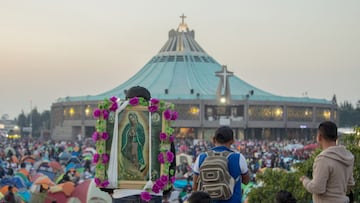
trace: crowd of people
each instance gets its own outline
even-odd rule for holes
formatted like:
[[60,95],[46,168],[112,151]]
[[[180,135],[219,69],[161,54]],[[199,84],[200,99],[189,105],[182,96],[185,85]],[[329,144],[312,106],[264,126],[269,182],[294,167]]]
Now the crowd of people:
[[[58,141],[57,142],[50,140],[46,141],[39,139],[11,139],[1,138],[0,155],[0,187],[2,195],[0,193],[0,199],[14,199],[9,196],[15,196],[13,191],[17,191],[17,197],[21,198],[18,201],[29,202],[33,192],[44,193],[50,190],[50,186],[71,182],[75,188],[77,184],[94,177],[95,167],[92,163],[92,158],[96,151],[93,143],[91,139],[86,139],[80,142],[70,141],[72,142]],[[36,181],[42,178],[41,175],[48,178],[48,182],[44,181]]]
[[[244,155],[251,171],[254,175],[262,168],[282,168],[290,171],[292,164],[303,161],[309,158],[312,152],[317,147],[316,141],[311,141],[299,140],[293,139],[295,140],[281,140],[277,141],[259,140],[250,140],[236,141],[231,145],[231,149],[235,150]],[[210,141],[195,141],[191,139],[182,138],[176,141],[176,151],[179,153],[184,153],[192,157],[194,161],[199,154],[207,151],[214,147],[214,144]],[[185,162],[180,164],[178,172],[182,174],[186,174],[192,163]],[[310,146],[312,147],[305,147]]]
[[[86,139],[82,141],[74,141],[70,142],[60,141],[50,141],[21,139],[13,140],[1,138],[0,155],[0,187],[3,194],[0,198],[2,198],[7,202],[15,202],[14,190],[21,189],[22,185],[27,189],[36,179],[36,174],[41,173],[46,174],[54,183],[59,184],[71,181],[75,185],[80,182],[94,177],[94,171],[95,167],[91,160],[94,153],[96,153],[94,143],[91,139]],[[233,160],[240,160],[240,170],[233,166],[234,170],[229,172],[235,177],[242,176],[242,180],[246,182],[251,181],[256,182],[256,173],[264,168],[279,168],[291,171],[293,164],[308,159],[314,149],[319,146],[314,141],[296,140],[283,140],[279,141],[257,140],[234,140],[233,136],[227,137],[217,137],[217,133],[212,141],[199,140],[195,140],[187,138],[176,139],[175,143],[176,153],[180,157],[176,169],[176,178],[179,180],[185,180],[185,185],[179,186],[176,202],[192,201],[197,198],[196,194],[203,195],[203,193],[195,192],[198,189],[197,184],[197,180],[200,176],[200,168],[206,157],[203,153],[211,150],[230,151],[240,152],[240,157]],[[313,192],[311,188],[308,184],[311,180],[304,176],[301,180],[309,191]],[[39,184],[38,192],[47,192],[50,188],[43,184]],[[285,190],[278,193],[279,199],[289,194]],[[25,177],[25,179],[16,181],[14,177]],[[237,174],[238,169],[241,174]],[[334,138],[331,141],[335,143]],[[7,187],[5,190],[1,188]]]

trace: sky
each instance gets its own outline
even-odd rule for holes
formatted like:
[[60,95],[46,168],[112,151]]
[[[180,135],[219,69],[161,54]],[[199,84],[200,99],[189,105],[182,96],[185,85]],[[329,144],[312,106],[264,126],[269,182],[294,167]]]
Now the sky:
[[63,0],[59,1],[37,0],[0,0],[0,115],[7,114],[12,118],[17,117],[23,110],[26,115],[35,107],[41,112],[50,109],[52,104],[59,98],[71,96],[96,95],[111,89],[123,83],[143,67],[157,53],[167,40],[169,31],[176,28],[182,20],[178,17],[184,13],[187,17],[185,21],[190,29],[195,31],[195,39],[206,52],[244,81],[273,94],[283,96],[322,98],[330,100],[335,93],[338,103],[348,101],[354,104],[360,99],[360,14],[360,1],[356,0],[291,0],[228,0],[224,1],[206,0],[184,0],[180,1],[162,0],[138,0],[130,1],[108,0]]

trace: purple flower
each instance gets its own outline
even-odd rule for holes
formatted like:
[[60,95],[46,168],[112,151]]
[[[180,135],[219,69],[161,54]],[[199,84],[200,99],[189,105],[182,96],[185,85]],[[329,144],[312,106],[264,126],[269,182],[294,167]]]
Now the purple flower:
[[107,140],[109,138],[109,134],[107,132],[103,132],[101,137],[102,137],[103,140]]
[[174,142],[175,138],[175,135],[171,135],[169,138],[170,143],[171,142]]
[[104,180],[100,185],[100,187],[107,187],[109,185],[109,181],[108,180]]
[[173,183],[176,181],[175,175],[174,177],[173,175],[170,179],[170,182]]
[[105,109],[101,112],[103,113],[103,117],[104,119],[108,119],[109,115],[109,114],[108,110]]
[[167,134],[163,132],[161,132],[160,135],[160,139],[161,141],[165,141],[167,137]]
[[169,181],[169,177],[166,175],[161,175],[160,179],[163,183],[167,183]]
[[116,111],[118,108],[118,104],[116,103],[112,103],[111,107],[108,109],[111,111]]
[[131,106],[135,106],[139,104],[139,98],[138,97],[134,97],[130,99],[129,102]]
[[176,120],[178,117],[178,112],[174,111],[173,111],[171,116],[171,120]]
[[154,112],[158,111],[158,106],[149,106],[148,109],[149,112]]
[[108,163],[109,159],[109,155],[105,153],[103,154],[102,155],[102,163],[104,164]]
[[150,101],[152,105],[157,105],[159,102],[159,100],[155,98],[151,98]]
[[158,157],[158,161],[162,164],[166,163],[165,162],[163,153],[159,153]]
[[97,163],[99,160],[100,155],[97,153],[93,155],[93,163]]
[[111,102],[116,103],[118,98],[114,96],[113,95],[110,99]]
[[101,110],[97,108],[97,110],[96,108],[93,112],[93,117],[97,119],[98,118],[99,118],[101,114]]
[[160,191],[160,187],[156,184],[154,184],[152,188],[152,191],[155,193],[159,193]]
[[151,197],[150,193],[145,191],[146,192],[142,192],[141,195],[141,199],[144,201],[149,202],[150,201],[152,197]]
[[92,138],[94,142],[98,141],[100,137],[99,138],[99,133],[95,131],[92,135]]
[[98,178],[94,178],[94,181],[98,187],[101,183],[101,180]]
[[164,111],[164,116],[166,120],[171,120],[172,116],[171,110],[169,109],[168,109]]
[[171,163],[172,163],[174,159],[174,155],[171,151],[167,151],[166,153],[167,161]]
[[155,184],[159,186],[160,190],[161,189],[165,186],[165,183],[158,179],[159,180],[156,180]]

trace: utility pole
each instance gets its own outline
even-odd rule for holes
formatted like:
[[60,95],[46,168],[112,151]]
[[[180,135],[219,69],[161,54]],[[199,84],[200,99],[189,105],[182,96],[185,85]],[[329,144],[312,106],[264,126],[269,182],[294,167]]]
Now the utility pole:
[[32,138],[32,100],[30,100],[30,122],[29,126],[30,124],[29,128],[30,126],[30,131],[29,138]]

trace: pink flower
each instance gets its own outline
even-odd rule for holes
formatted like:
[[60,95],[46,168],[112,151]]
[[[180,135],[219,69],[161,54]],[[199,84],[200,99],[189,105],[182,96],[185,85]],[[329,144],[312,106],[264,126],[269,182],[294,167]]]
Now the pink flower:
[[92,135],[92,138],[94,142],[98,141],[100,137],[99,138],[99,133],[98,132],[94,132]]
[[160,187],[156,184],[154,184],[152,188],[152,191],[155,193],[159,193],[160,191]]
[[175,138],[175,135],[171,135],[169,138],[170,143],[171,142],[174,142]]
[[108,110],[105,109],[101,112],[103,113],[103,117],[104,119],[108,119],[109,115],[109,114]]
[[166,175],[161,175],[160,179],[163,183],[167,183],[169,181],[169,177]]
[[118,108],[118,104],[116,103],[112,103],[111,107],[108,109],[111,111],[116,111]]
[[148,202],[150,201],[152,197],[151,197],[150,193],[145,191],[146,192],[142,192],[141,195],[140,194],[142,200]]
[[139,104],[139,98],[138,97],[134,97],[129,100],[129,104],[132,106],[135,106]]
[[93,163],[97,163],[99,160],[100,155],[97,153],[93,155]]
[[102,155],[102,163],[104,164],[108,163],[109,159],[109,155],[105,153],[103,154]]
[[98,187],[101,183],[101,180],[98,178],[94,178],[94,181]]
[[96,108],[93,112],[93,117],[97,119],[98,118],[99,118],[101,114],[101,110],[97,108],[97,110]]
[[165,162],[163,153],[159,153],[158,157],[158,161],[162,164],[166,163]]
[[171,151],[167,151],[166,153],[167,161],[171,163],[172,163],[174,159],[174,155]]
[[165,141],[167,137],[167,134],[163,132],[161,132],[160,135],[160,139],[161,141]]
[[171,116],[171,120],[176,120],[178,117],[178,112],[174,111],[173,111]]
[[149,106],[148,108],[149,112],[154,112],[158,111],[158,106]]
[[156,180],[155,184],[159,186],[160,190],[161,189],[165,186],[164,182],[162,182],[162,181],[158,179],[159,180]]
[[110,99],[111,102],[116,103],[118,98],[114,96],[113,95]]
[[107,180],[103,181],[100,185],[100,187],[104,187],[103,188],[108,186],[109,185],[109,181]]
[[159,102],[159,100],[155,98],[151,98],[150,101],[152,105],[157,105]]
[[101,137],[102,137],[103,140],[107,140],[109,138],[109,134],[107,132],[103,132]]
[[169,109],[168,109],[164,111],[164,116],[166,120],[171,120],[172,116],[171,110]]

